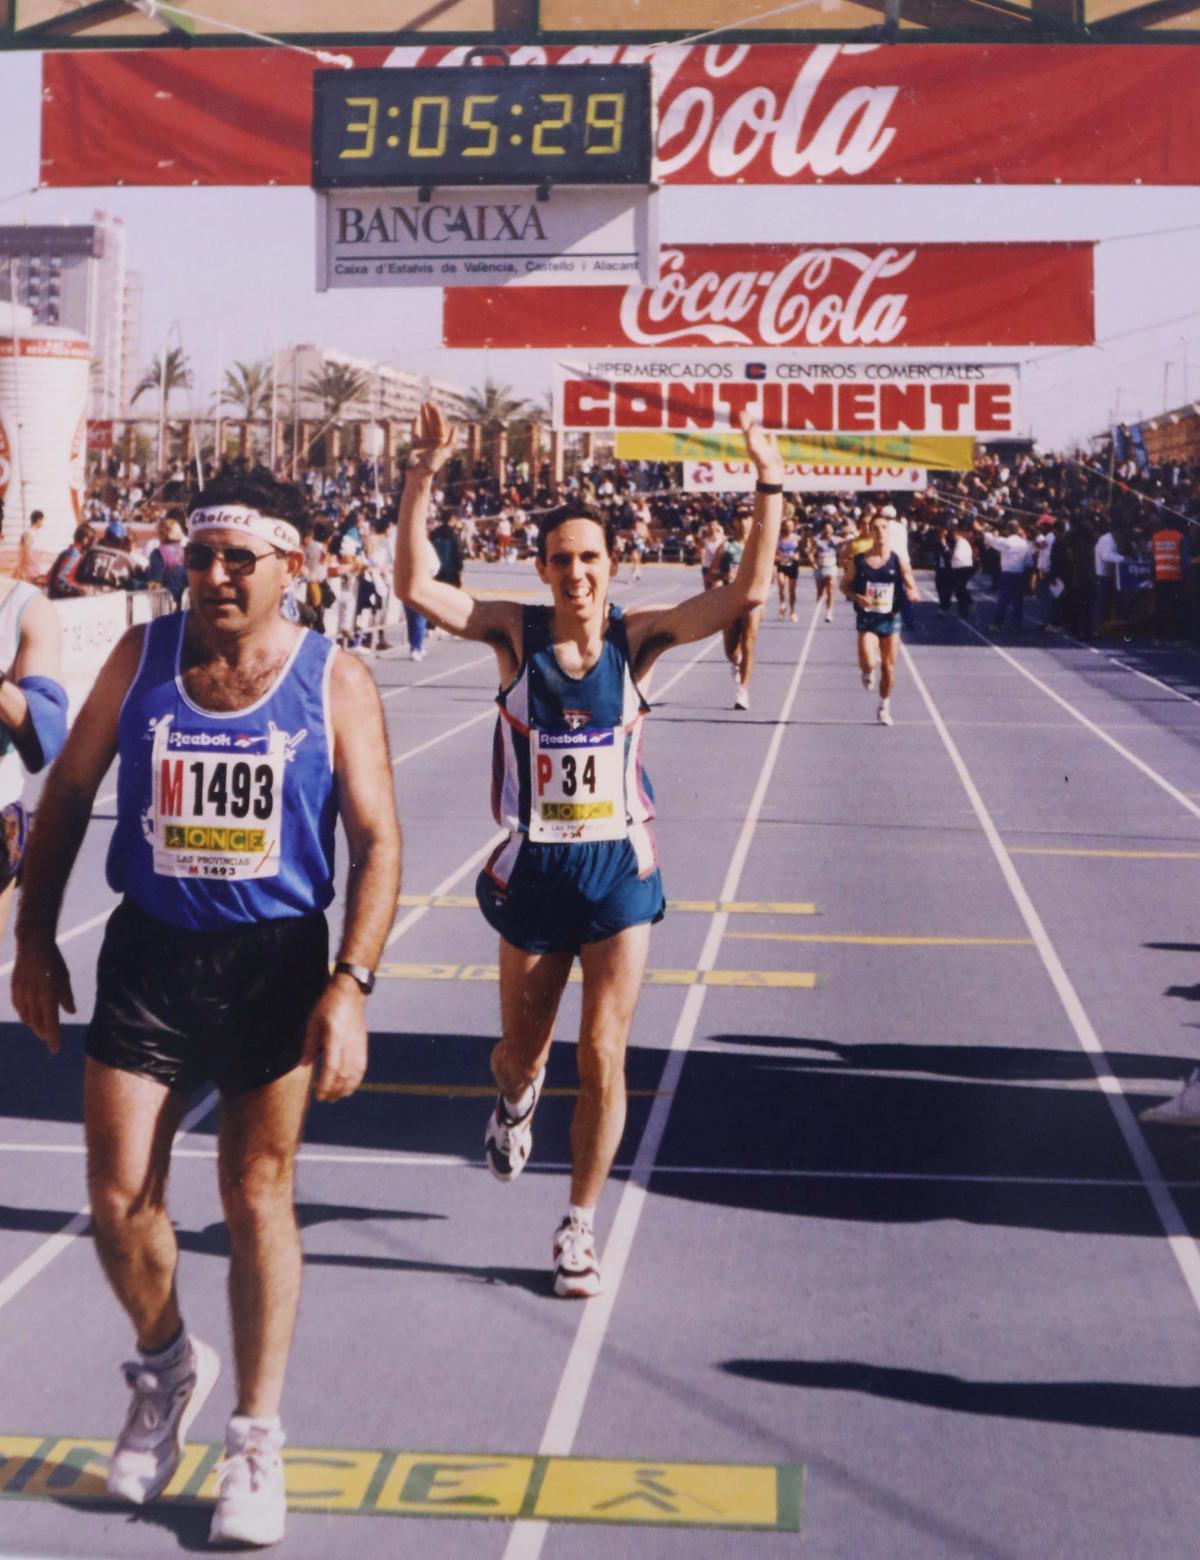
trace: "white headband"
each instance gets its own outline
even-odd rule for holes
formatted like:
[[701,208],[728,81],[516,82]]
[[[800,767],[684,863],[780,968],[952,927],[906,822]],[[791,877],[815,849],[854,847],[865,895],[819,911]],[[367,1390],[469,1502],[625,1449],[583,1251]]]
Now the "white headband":
[[205,531],[217,529],[230,529],[256,537],[272,546],[287,552],[299,551],[301,547],[300,532],[291,522],[261,514],[254,508],[241,505],[230,505],[220,507],[197,509],[188,517],[188,536],[193,537]]

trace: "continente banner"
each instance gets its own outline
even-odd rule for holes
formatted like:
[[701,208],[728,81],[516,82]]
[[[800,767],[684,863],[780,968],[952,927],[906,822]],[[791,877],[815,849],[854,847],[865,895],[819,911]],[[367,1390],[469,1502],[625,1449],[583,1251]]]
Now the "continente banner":
[[711,354],[666,360],[599,358],[555,365],[554,426],[561,431],[656,433],[684,442],[697,439],[709,448],[669,458],[724,458],[730,437],[739,438],[739,417],[746,410],[765,428],[785,436],[829,435],[872,436],[903,441],[917,437],[976,436],[992,441],[1018,437],[1018,370],[1013,366],[927,362],[851,362]]

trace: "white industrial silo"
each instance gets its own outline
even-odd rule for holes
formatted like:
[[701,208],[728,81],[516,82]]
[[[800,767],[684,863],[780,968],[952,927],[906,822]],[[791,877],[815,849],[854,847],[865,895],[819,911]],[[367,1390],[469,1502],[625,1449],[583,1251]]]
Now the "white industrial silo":
[[65,328],[33,324],[31,312],[23,306],[0,302],[0,496],[5,500],[4,541],[11,543],[19,538],[31,510],[40,509],[46,514],[40,550],[54,553],[66,545],[80,519],[85,492],[86,422],[91,349],[85,337]]

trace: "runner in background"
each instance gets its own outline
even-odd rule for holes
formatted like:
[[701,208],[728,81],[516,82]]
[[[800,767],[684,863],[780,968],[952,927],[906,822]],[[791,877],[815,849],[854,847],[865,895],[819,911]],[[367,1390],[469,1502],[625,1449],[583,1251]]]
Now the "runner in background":
[[[753,669],[757,639],[761,627],[763,606],[751,606],[724,630],[723,642],[726,659],[729,663],[735,687],[734,709],[744,710],[749,708],[749,685]],[[742,561],[752,522],[752,512],[748,505],[739,508],[733,519],[733,534],[718,557],[716,566],[721,585],[728,586],[736,576]]]
[[874,691],[878,676],[880,700],[877,711],[877,722],[891,727],[890,698],[893,690],[900,629],[900,594],[902,589],[911,601],[919,598],[910,565],[891,548],[889,518],[879,512],[871,518],[872,537],[869,547],[855,554],[840,587],[855,607],[859,665],[864,688]]
[[[818,605],[825,601],[825,622],[833,622],[834,590],[838,574],[838,545],[832,521],[827,519],[810,541],[809,554]],[[797,619],[793,609],[792,622]]]
[[572,1165],[569,1204],[553,1241],[554,1291],[562,1297],[586,1298],[602,1289],[592,1221],[626,1123],[625,1050],[647,958],[650,925],[664,917],[665,901],[652,833],[653,791],[640,763],[647,677],[664,651],[723,632],[768,596],[781,517],[783,463],[773,439],[743,414],[742,428],[759,483],[740,566],[729,585],[693,596],[674,606],[647,606],[626,614],[609,600],[617,537],[615,523],[587,504],[572,502],[546,513],[539,528],[537,571],[552,593],[549,605],[529,607],[512,600],[479,600],[434,578],[423,546],[430,489],[453,449],[453,437],[438,407],[426,403],[417,421],[399,519],[396,585],[403,600],[462,638],[489,644],[496,655],[500,685],[493,771],[493,812],[510,831],[479,877],[475,891],[485,917],[499,934],[501,1038],[491,1057],[499,1095],[485,1132],[485,1158],[494,1177],[511,1182],[529,1160],[534,1112],[543,1087],[557,1010],[575,958],[581,962],[583,989],[578,1051],[580,1088],[571,1129]]
[[783,518],[776,554],[776,573],[779,601],[779,618],[783,619],[789,615],[792,622],[797,622],[796,599],[801,550],[801,540],[796,531],[795,521],[790,516]]

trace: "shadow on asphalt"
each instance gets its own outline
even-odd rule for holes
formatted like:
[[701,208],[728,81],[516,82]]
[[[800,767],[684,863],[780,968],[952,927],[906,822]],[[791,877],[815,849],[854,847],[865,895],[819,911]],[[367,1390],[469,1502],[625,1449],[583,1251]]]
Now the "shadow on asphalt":
[[[711,1037],[722,1049],[693,1049],[682,1072],[654,1172],[655,1193],[693,1203],[859,1222],[908,1223],[948,1218],[983,1225],[1145,1236],[1162,1232],[1086,1056],[1079,1050],[1036,1046],[916,1045],[869,1041],[846,1045],[794,1035],[722,1034]],[[392,1032],[374,1035],[369,1081],[393,1085],[391,1093],[364,1092],[334,1106],[314,1106],[309,1115],[305,1147],[455,1156],[477,1165],[488,1108],[490,1036]],[[37,1057],[11,1070],[3,1108],[6,1116],[54,1123],[78,1122],[83,1027],[71,1026],[60,1058]],[[560,1172],[570,1157],[569,1131],[577,1076],[572,1043],[559,1042],[549,1063],[548,1091],[539,1106],[532,1172]],[[631,1162],[661,1081],[665,1052],[635,1047],[628,1052],[629,1118],[617,1166]],[[306,1223],[375,1222],[378,1255],[346,1261],[412,1266],[409,1250],[387,1251],[386,1223],[424,1217],[380,1208],[318,1204],[304,1201]],[[1142,1079],[1184,1079],[1196,1059],[1121,1053],[1108,1057],[1134,1111],[1164,1096],[1146,1092]],[[1195,1135],[1150,1130],[1148,1136],[1166,1181],[1197,1186]],[[73,1206],[61,1213],[0,1212],[0,1227],[51,1234],[72,1216]],[[225,1238],[217,1225],[180,1235],[183,1247],[214,1253]],[[526,1284],[530,1274],[463,1268],[477,1281]],[[191,1146],[213,1145],[215,1112],[188,1137]],[[11,1024],[0,1044],[37,1044]],[[351,1175],[371,1178],[371,1169],[346,1166]],[[308,1260],[343,1261],[316,1251]],[[460,1193],[447,1191],[449,1210]]]
[[1194,1438],[1200,1435],[1200,1388],[1117,1382],[1030,1382],[972,1381],[944,1374],[876,1365],[858,1361],[730,1360],[721,1369],[743,1379],[814,1390],[850,1392],[959,1413]]

